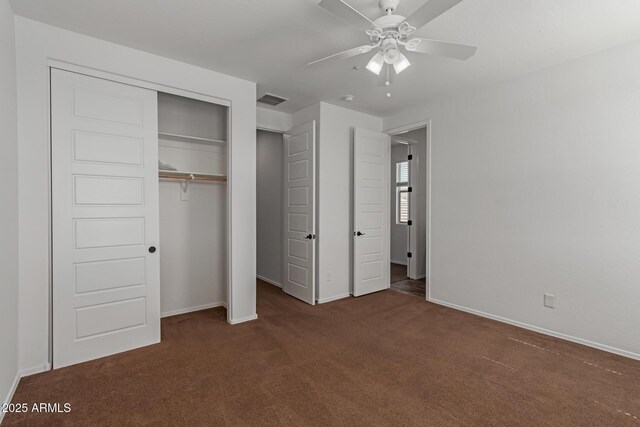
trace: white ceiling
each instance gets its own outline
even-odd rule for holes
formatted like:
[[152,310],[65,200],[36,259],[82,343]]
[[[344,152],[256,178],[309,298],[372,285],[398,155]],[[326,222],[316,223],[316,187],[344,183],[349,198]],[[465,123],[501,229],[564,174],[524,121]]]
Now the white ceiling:
[[[421,29],[418,36],[476,45],[478,49],[476,55],[467,61],[408,54],[414,65],[398,76],[391,88],[392,98],[385,97],[386,89],[379,86],[375,76],[364,69],[371,53],[316,69],[307,69],[306,62],[366,43],[365,36],[317,5],[319,0],[119,0],[100,1],[78,0],[11,0],[16,14],[71,30],[257,82],[259,92],[269,92],[291,99],[275,109],[291,113],[318,101],[325,101],[381,116],[414,106],[429,98],[490,84],[542,68],[598,50],[640,38],[640,0],[466,0]],[[381,14],[376,0],[348,0],[350,4],[374,20]],[[398,13],[407,16],[425,0],[402,0]],[[355,95],[355,102],[348,104],[339,99],[346,94]],[[355,65],[361,66],[360,70],[352,70]]]

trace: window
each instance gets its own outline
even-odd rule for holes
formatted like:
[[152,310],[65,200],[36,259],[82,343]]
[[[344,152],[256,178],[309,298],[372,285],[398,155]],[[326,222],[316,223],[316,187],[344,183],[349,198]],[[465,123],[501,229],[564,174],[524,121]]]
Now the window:
[[409,219],[409,162],[407,161],[396,162],[396,224],[406,224]]

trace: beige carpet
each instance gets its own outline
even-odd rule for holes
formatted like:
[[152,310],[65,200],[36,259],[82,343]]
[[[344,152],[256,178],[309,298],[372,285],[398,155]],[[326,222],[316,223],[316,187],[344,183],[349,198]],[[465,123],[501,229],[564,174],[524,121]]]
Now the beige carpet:
[[215,309],[163,319],[161,344],[22,379],[13,402],[69,402],[73,410],[68,414],[6,414],[5,425],[82,425],[179,425],[384,426],[578,426],[640,425],[640,362],[634,361],[435,305],[418,298],[391,291],[311,307],[285,295],[275,287],[260,282],[258,289],[259,320],[235,326],[226,325],[224,309]]

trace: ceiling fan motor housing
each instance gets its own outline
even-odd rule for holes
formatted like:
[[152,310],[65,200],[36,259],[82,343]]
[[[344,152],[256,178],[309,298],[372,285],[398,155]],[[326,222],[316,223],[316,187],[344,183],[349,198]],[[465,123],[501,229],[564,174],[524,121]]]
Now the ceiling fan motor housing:
[[380,0],[379,4],[381,9],[385,11],[393,11],[398,8],[399,0]]
[[408,36],[414,32],[415,28],[410,25],[405,21],[405,17],[399,15],[391,14],[380,17],[374,21],[374,22],[377,27],[373,30],[367,31],[367,35],[369,35],[371,43],[375,43],[379,40],[392,39],[403,41],[407,40]]

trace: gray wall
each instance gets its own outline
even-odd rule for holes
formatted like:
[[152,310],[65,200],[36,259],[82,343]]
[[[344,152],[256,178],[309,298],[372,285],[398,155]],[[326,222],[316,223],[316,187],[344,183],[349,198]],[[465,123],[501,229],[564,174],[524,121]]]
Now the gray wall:
[[283,134],[258,130],[257,137],[257,276],[282,285],[282,261],[283,193]]
[[[18,159],[16,102],[16,67],[14,33],[14,14],[7,0],[0,0],[0,134],[2,138],[0,145],[0,158],[3,162],[0,171],[0,250],[0,403],[4,403],[16,377],[18,367],[18,216],[18,177],[17,163]],[[0,412],[0,421],[4,415]]]

